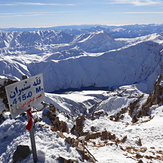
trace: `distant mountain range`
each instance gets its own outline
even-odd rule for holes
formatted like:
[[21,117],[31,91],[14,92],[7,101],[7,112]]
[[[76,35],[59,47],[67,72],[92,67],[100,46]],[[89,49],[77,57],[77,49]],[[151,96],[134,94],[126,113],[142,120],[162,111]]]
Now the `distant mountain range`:
[[[108,87],[108,89],[113,89],[123,85],[131,84],[135,84],[144,91],[151,91],[153,84],[158,76],[163,72],[163,33],[155,33],[139,37],[129,38],[114,38],[105,30],[98,30],[105,27],[91,27],[90,29],[95,30],[92,32],[82,32],[79,34],[73,34],[67,31],[73,31],[73,29],[56,31],[52,30],[22,31],[0,31],[0,76],[6,76],[12,78],[21,79],[21,76],[25,74],[31,76],[41,73],[44,75],[45,89],[47,92],[51,92],[62,89],[87,87],[91,86],[96,87]],[[118,28],[115,30],[120,35],[124,35],[124,29]],[[148,28],[154,30],[155,25],[148,25]],[[74,29],[77,31],[83,31],[83,29]],[[146,28],[142,26],[141,32]],[[132,26],[133,29],[137,27]],[[161,30],[161,24],[160,26],[160,32]]]
[[66,33],[71,34],[77,35],[85,33],[95,32],[103,30],[110,34],[112,37],[117,38],[129,38],[142,36],[154,33],[159,33],[163,32],[163,24],[146,24],[142,25],[137,24],[133,25],[116,26],[98,25],[80,25],[62,26],[51,27],[41,28],[2,28],[0,30],[7,31],[28,31],[47,30],[52,30],[59,31],[61,30]]

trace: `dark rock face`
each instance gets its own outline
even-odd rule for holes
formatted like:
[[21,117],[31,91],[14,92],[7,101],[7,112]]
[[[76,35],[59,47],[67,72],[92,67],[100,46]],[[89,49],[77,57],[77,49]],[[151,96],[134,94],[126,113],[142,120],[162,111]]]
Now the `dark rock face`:
[[21,161],[30,155],[31,151],[30,152],[29,146],[21,145],[19,145],[13,155],[13,163],[15,163],[19,161]]
[[5,86],[12,84],[18,81],[10,79],[7,79],[7,80],[3,82],[5,83],[1,86],[0,84],[0,98],[3,99],[3,103],[5,104],[6,108],[9,108],[8,103],[7,97],[5,89]]
[[140,117],[147,116],[150,110],[150,108],[153,104],[154,105],[158,104],[163,103],[163,88],[162,84],[163,74],[161,74],[156,81],[154,85],[154,91],[150,93],[146,101],[143,105],[141,109],[138,113],[137,115],[138,119]]
[[[139,97],[133,102],[130,103],[128,107],[124,108],[121,109],[117,114],[113,115],[110,116],[110,120],[114,121],[118,121],[123,119],[124,115],[124,113],[128,112],[128,114],[131,118],[132,116],[132,122],[135,123],[139,120],[138,119],[144,116],[150,116],[150,109],[152,106],[153,105],[157,105],[163,104],[163,74],[160,74],[154,85],[154,87],[153,92],[150,93],[143,104],[142,103],[143,97],[144,99],[144,94],[143,94]],[[152,117],[149,118],[152,119]]]

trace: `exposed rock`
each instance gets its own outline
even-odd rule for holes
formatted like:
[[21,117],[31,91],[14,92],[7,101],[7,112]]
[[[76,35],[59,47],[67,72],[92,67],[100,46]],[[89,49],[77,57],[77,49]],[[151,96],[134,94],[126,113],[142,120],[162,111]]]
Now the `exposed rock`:
[[152,104],[154,105],[159,104],[162,100],[161,94],[162,96],[163,92],[163,85],[162,87],[161,82],[163,78],[163,74],[161,74],[158,78],[155,84],[154,85],[154,89],[152,99]]
[[96,130],[96,127],[92,126],[91,127],[91,131],[95,132],[94,131]]
[[[85,146],[86,142],[84,142],[84,141],[77,138],[76,139],[74,138],[64,136],[62,132],[57,132],[58,136],[62,138],[73,147],[75,147],[77,151],[81,154],[83,162],[85,160],[86,160],[91,163],[91,162],[95,163],[97,160],[95,158]],[[70,163],[72,162],[70,161],[75,161],[73,162],[72,163],[76,163],[75,160],[68,159],[68,160],[62,157],[59,157],[59,161],[62,163],[62,162],[65,163]]]
[[[126,152],[133,155],[132,159],[133,158],[134,160],[134,158],[138,159],[138,163],[142,163],[144,162],[140,159],[143,158],[150,160],[149,161],[150,163],[150,161],[154,162],[152,161],[157,160],[159,162],[163,161],[163,151],[160,150],[159,152],[157,151],[152,151],[147,149],[147,147],[138,147],[132,146],[128,146],[125,148],[121,147],[119,148]],[[154,148],[152,147],[152,149],[156,149]],[[151,153],[152,155],[149,154]],[[149,155],[144,155],[147,154]],[[148,162],[147,160],[146,162]]]
[[53,131],[68,132],[69,132],[69,130],[66,122],[62,121],[59,120],[59,117],[57,117],[57,108],[52,104],[50,104],[49,107],[49,111],[48,111],[44,113],[43,114],[43,115],[48,117],[52,124],[51,130]]
[[70,137],[66,138],[65,141],[69,143],[72,147],[77,147],[79,143],[80,141],[81,143],[81,140],[72,138]]
[[58,159],[59,161],[59,163],[78,163],[78,161],[71,159],[66,159],[60,156]]
[[92,134],[88,134],[85,136],[85,140],[88,141],[90,139],[102,138],[100,139],[102,140],[107,140],[108,139],[114,141],[116,140],[116,138],[115,134],[109,133],[111,132],[104,131],[102,132],[97,132]]
[[100,111],[96,111],[92,113],[92,120],[99,118],[100,116],[104,116],[107,115],[105,116],[109,115],[103,110],[98,110]]
[[3,100],[4,105],[5,103],[6,108],[8,108],[9,109],[7,97],[5,89],[5,86],[12,84],[18,81],[14,80],[8,79],[6,80],[5,80],[3,85],[1,86],[0,87],[0,98],[4,99]]
[[163,102],[163,97],[160,96],[163,95],[163,86],[161,86],[161,82],[163,78],[163,74],[161,74],[158,78],[154,85],[154,91],[151,93],[149,95],[147,100],[142,107],[142,108],[139,114],[139,117],[146,116],[147,116],[151,106],[153,105],[160,104],[160,102]]
[[142,156],[141,155],[137,153],[135,157],[138,159],[142,158]]
[[[163,78],[163,74],[161,74],[156,81],[154,85],[154,91],[150,93],[146,101],[142,106],[136,113],[133,117],[133,121],[131,122],[135,123],[138,119],[139,118],[144,116],[148,116],[149,114],[150,108],[152,105],[161,104],[159,103],[163,102],[163,86],[161,84],[163,83],[161,83]],[[134,111],[134,106],[133,109]]]
[[124,136],[121,141],[123,143],[127,140],[127,136]]
[[119,121],[119,120],[124,118],[124,115],[123,114],[127,112],[128,108],[126,107],[124,108],[122,108],[119,112],[114,115],[110,116],[110,120],[115,121]]
[[140,150],[140,152],[144,152],[143,153],[147,151],[147,147],[141,147]]
[[50,111],[54,113],[52,114],[55,114],[56,116],[57,108],[52,104],[50,104],[49,107],[50,107]]
[[[143,94],[139,97],[133,102],[130,103],[128,107],[122,108],[119,112],[114,115],[112,115],[110,116],[110,120],[114,121],[118,121],[124,118],[124,112],[125,114],[128,110],[129,117],[130,115],[132,118],[132,123],[136,123],[139,119],[140,118],[144,116],[149,116],[150,108],[153,105],[160,104],[162,102],[163,104],[163,74],[161,74],[156,81],[154,85],[154,91],[150,93],[148,97],[144,103],[143,105],[142,102],[141,102],[144,96],[144,94]],[[153,118],[151,116],[149,120]]]
[[13,155],[13,163],[15,163],[19,161],[21,161],[27,157],[31,154],[31,152],[29,148],[29,146],[21,145],[19,145]]
[[0,123],[4,121],[5,120],[4,116],[4,112],[3,111],[0,115]]
[[82,155],[82,159],[85,160],[86,160],[91,163],[95,163],[97,160],[95,158],[90,152],[84,145],[81,145],[76,148],[78,152]]
[[58,137],[65,139],[66,137],[62,132],[58,131],[57,134]]
[[137,142],[136,140],[136,143],[137,145],[142,146],[142,143],[140,137]]
[[143,93],[139,98],[138,96],[138,99],[131,103],[130,102],[129,109],[129,114],[132,118],[139,107],[139,103],[142,97],[143,99],[144,95]]
[[99,132],[95,133],[86,135],[85,140],[88,141],[90,139],[94,139],[99,138],[102,134]]
[[63,121],[60,121],[58,117],[57,117],[52,121],[52,125],[51,130],[54,131],[66,132],[70,131],[68,129],[67,123]]
[[45,112],[47,113],[43,113],[43,116],[47,116],[51,122],[56,118],[56,114],[50,111]]
[[78,136],[83,136],[87,134],[88,133],[83,132],[83,130],[85,118],[84,116],[80,116],[76,119],[76,123],[71,130],[71,133]]

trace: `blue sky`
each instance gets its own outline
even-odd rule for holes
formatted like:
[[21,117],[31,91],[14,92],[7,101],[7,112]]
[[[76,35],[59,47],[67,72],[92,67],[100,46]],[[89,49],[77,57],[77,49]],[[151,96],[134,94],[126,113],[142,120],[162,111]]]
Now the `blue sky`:
[[138,24],[153,24],[151,23],[159,24],[163,24],[163,0],[0,0],[0,28],[20,27],[46,27],[68,25],[95,24],[110,25],[115,25]]

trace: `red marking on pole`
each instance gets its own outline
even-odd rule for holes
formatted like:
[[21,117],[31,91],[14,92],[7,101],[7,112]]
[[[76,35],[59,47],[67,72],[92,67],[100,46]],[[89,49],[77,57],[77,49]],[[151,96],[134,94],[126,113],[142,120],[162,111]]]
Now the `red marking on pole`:
[[29,130],[30,130],[32,126],[32,124],[33,120],[32,122],[33,115],[32,117],[31,109],[29,109],[25,112],[27,112],[30,118],[27,125],[26,124],[26,129]]

